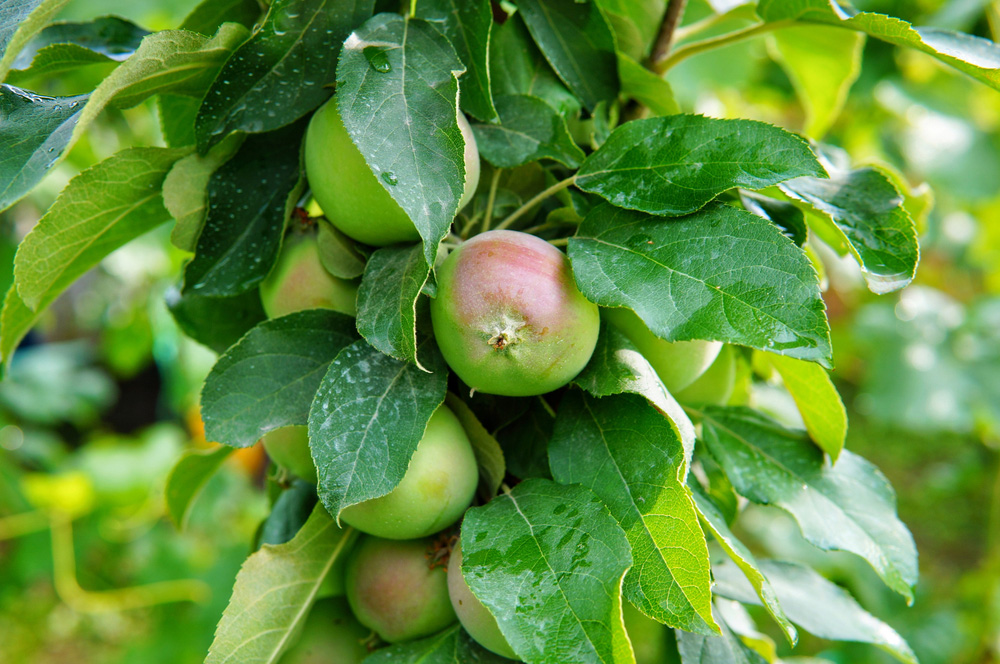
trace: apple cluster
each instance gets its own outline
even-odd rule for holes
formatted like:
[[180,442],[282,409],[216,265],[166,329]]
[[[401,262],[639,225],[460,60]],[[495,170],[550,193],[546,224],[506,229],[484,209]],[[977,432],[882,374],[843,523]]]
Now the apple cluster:
[[[724,403],[733,392],[737,365],[731,348],[715,341],[668,342],[655,336],[637,315],[627,309],[601,309],[579,292],[567,255],[546,240],[523,231],[493,230],[474,235],[451,250],[435,267],[437,292],[430,302],[431,324],[438,347],[452,372],[474,391],[503,396],[539,396],[566,386],[591,361],[603,317],[630,339],[658,373],[667,389],[683,402]],[[314,661],[359,662],[368,651],[362,642],[373,633],[385,642],[396,643],[431,635],[457,621],[480,645],[504,657],[518,659],[494,617],[471,591],[461,571],[462,555],[455,527],[475,498],[479,475],[472,443],[457,416],[443,404],[432,415],[400,483],[389,494],[344,508],[338,519],[362,533],[332,585],[340,596],[323,599],[313,610],[299,640],[283,661]],[[324,217],[359,250],[421,240],[413,223],[369,167],[341,121],[335,96],[314,114],[306,135],[305,164],[312,195]],[[330,266],[313,223],[291,228],[274,269],[260,287],[264,311],[272,318],[319,306],[355,316],[359,276]],[[306,427],[286,427],[268,433],[262,441],[272,461],[302,479],[318,482]],[[466,182],[460,207],[469,202],[479,179],[479,156],[470,127],[460,113],[459,122],[465,141]]]

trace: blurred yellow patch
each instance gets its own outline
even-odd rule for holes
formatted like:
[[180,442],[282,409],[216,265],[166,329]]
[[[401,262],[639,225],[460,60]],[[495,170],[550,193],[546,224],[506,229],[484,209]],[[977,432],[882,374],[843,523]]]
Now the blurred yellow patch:
[[50,512],[57,512],[71,518],[76,518],[92,511],[96,501],[96,493],[90,478],[82,472],[75,471],[57,475],[34,473],[25,475],[21,481],[23,493],[36,508]]

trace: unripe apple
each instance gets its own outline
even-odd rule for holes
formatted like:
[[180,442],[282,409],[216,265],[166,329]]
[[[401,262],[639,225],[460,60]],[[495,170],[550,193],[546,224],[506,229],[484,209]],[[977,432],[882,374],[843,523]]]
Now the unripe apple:
[[334,277],[324,268],[320,259],[317,239],[314,233],[302,234],[292,233],[286,239],[274,268],[260,286],[261,300],[264,310],[271,319],[310,308],[329,308],[352,316],[356,315],[357,286],[354,282]]
[[403,541],[391,540],[368,536],[363,538],[354,549],[348,559],[346,571],[346,594],[354,614],[361,623],[373,630],[383,639],[391,643],[406,641],[430,635],[455,622],[456,616],[449,599],[446,570],[440,566],[430,567],[433,541],[429,538]]
[[528,396],[546,393],[565,385],[581,371],[592,355],[599,331],[599,311],[597,306],[586,299],[576,286],[568,259],[560,250],[538,237],[517,231],[495,230],[475,236],[453,251],[437,270],[437,294],[430,305],[433,328],[440,349],[449,366],[467,385],[481,392],[507,396]]
[[401,482],[387,495],[347,507],[340,514],[341,520],[363,532],[391,539],[412,539],[430,535],[452,524],[460,518],[471,502],[478,484],[478,467],[469,438],[458,419],[450,409],[442,405],[432,415]]
[[308,439],[308,428],[304,426],[285,426],[271,431],[263,436],[262,441],[268,456],[277,464],[287,469],[302,479],[314,484],[317,482],[316,469],[310,451]]
[[342,598],[333,598],[318,601],[313,605],[298,640],[281,658],[280,664],[358,664],[369,654],[364,642],[371,632],[358,622],[351,612],[346,600]]
[[501,632],[495,618],[483,604],[472,593],[461,571],[462,556],[459,542],[453,548],[448,565],[447,577],[449,594],[452,605],[463,627],[475,641],[490,651],[507,658],[516,660],[517,656]]
[[689,386],[708,369],[718,355],[723,345],[721,342],[697,340],[691,341],[669,342],[654,335],[640,318],[632,311],[626,308],[602,309],[605,318],[625,334],[656,371],[667,390],[673,394]]
[[[351,138],[340,117],[335,96],[318,109],[310,121],[305,138],[305,163],[307,176],[313,195],[329,220],[346,235],[370,245],[381,246],[402,242],[412,242],[420,239],[419,233],[407,214],[392,197],[386,187],[395,186],[393,174],[383,173],[384,184],[376,176]],[[471,199],[478,184],[480,169],[478,148],[468,122],[460,112],[457,120],[465,142],[465,183],[458,209],[462,209]]]
[[685,389],[674,394],[675,398],[683,404],[700,405],[727,405],[734,391],[736,375],[736,352],[732,346],[726,344],[717,358],[701,377]]

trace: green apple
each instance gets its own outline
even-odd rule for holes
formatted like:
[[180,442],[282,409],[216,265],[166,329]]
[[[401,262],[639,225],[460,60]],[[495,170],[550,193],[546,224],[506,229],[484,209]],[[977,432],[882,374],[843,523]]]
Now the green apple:
[[[307,176],[313,195],[329,220],[346,235],[369,245],[380,246],[403,242],[413,242],[420,239],[419,233],[407,214],[392,197],[387,188],[389,184],[377,178],[348,133],[341,119],[335,95],[315,112],[309,124],[305,140],[305,163]],[[465,180],[463,194],[457,209],[462,209],[471,199],[478,184],[480,169],[478,150],[470,125],[460,112],[457,119],[465,142]]]
[[504,657],[516,660],[517,656],[501,632],[495,618],[483,604],[472,593],[461,571],[462,555],[459,541],[453,548],[448,565],[447,577],[449,594],[452,605],[463,627],[473,639],[485,648]]
[[343,598],[333,598],[318,601],[314,604],[296,642],[280,659],[280,664],[359,664],[369,654],[364,642],[371,632],[358,622],[351,612],[347,601]]
[[471,503],[478,483],[478,467],[470,441],[459,420],[450,409],[442,405],[432,415],[412,457],[408,468],[401,482],[387,495],[347,507],[340,514],[341,520],[363,532],[389,539],[414,539],[435,533],[457,521]]
[[430,304],[432,325],[439,348],[450,367],[467,385],[481,392],[506,396],[527,396],[543,394],[564,386],[582,370],[593,354],[599,331],[599,308],[582,295],[574,280],[568,259],[564,253],[541,238],[517,231],[495,230],[475,236],[453,251],[437,270],[437,294]]
[[324,268],[320,258],[317,239],[315,233],[300,234],[293,231],[286,239],[276,264],[260,287],[261,299],[265,312],[271,319],[310,308],[329,308],[352,316],[356,315],[357,286],[355,282],[335,277]]
[[401,541],[368,536],[363,538],[349,555],[346,570],[346,595],[354,614],[361,623],[373,630],[383,639],[391,643],[406,641],[430,635],[455,622],[456,616],[449,599],[446,570],[441,566],[431,567],[430,560],[433,542],[430,538]]
[[736,351],[731,345],[725,345],[718,357],[699,379],[686,388],[674,394],[675,398],[682,404],[699,405],[726,405],[733,394],[735,385],[737,365],[736,360]]
[[623,332],[647,360],[659,376],[667,390],[673,394],[692,384],[714,362],[722,347],[722,342],[696,340],[692,341],[669,342],[654,335],[640,318],[631,310],[626,308],[602,309],[605,318]]
[[304,426],[285,426],[271,431],[264,435],[262,439],[263,445],[270,459],[280,466],[287,469],[302,479],[314,484],[317,482],[316,469],[310,451],[308,439],[308,428]]

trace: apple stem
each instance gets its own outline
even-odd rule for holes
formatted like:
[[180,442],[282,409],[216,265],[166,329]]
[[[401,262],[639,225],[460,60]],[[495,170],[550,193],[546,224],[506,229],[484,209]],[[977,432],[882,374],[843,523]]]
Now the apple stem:
[[497,226],[497,230],[502,230],[510,228],[517,220],[536,205],[551,196],[575,184],[576,178],[576,174],[555,184],[541,192],[521,206],[521,207],[506,218],[501,224]]
[[552,245],[558,247],[563,247],[568,245],[569,237],[562,237],[564,238],[553,239],[547,241]]
[[485,232],[489,230],[491,224],[498,186],[500,176],[503,169],[496,168],[492,176],[484,219],[483,219],[481,232]]
[[662,75],[685,59],[703,52],[719,48],[772,31],[792,25],[795,21],[787,20],[771,22],[759,23],[743,29],[688,44],[674,51],[670,56],[655,64],[654,71],[662,76]]

